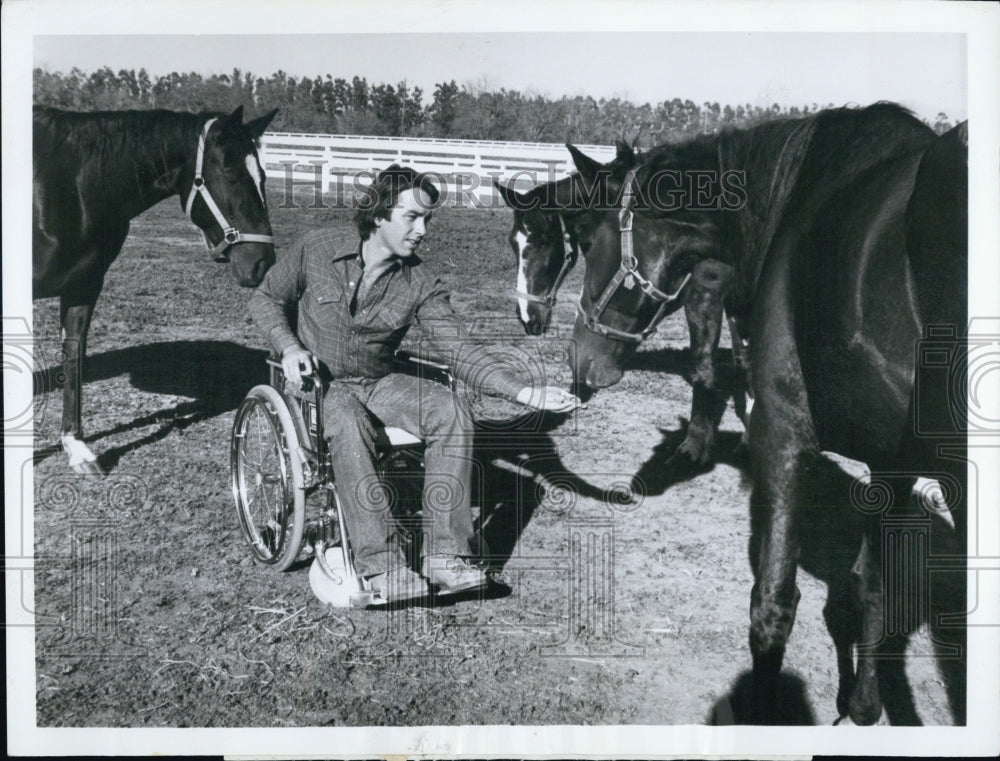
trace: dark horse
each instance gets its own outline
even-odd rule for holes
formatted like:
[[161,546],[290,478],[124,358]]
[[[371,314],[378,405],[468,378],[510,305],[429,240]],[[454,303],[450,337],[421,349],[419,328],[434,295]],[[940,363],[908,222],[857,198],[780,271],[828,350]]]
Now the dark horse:
[[77,113],[35,106],[33,124],[33,299],[59,296],[64,359],[62,444],[76,472],[101,472],[94,455],[82,441],[81,390],[87,331],[107,271],[121,250],[131,219],[170,195],[179,195],[188,218],[203,231],[206,242],[217,261],[231,261],[233,275],[242,287],[256,286],[276,258],[264,191],[264,175],[257,156],[257,143],[276,111],[243,125],[242,106],[229,115],[176,113],[163,110]]
[[[579,249],[569,214],[580,210],[572,176],[539,184],[524,193],[494,180],[494,185],[504,202],[513,212],[512,228],[508,236],[508,242],[515,256],[517,283],[514,293],[517,304],[517,315],[528,335],[542,335],[549,326],[558,291],[565,277],[577,262]],[[575,162],[589,162],[605,171],[626,171],[636,165],[637,157],[632,147],[623,141],[616,141],[616,158],[608,164],[598,164],[573,146],[567,145]]]
[[[900,663],[906,640],[920,622],[899,623],[920,608],[929,624],[956,724],[965,719],[965,660],[966,412],[954,379],[962,380],[967,312],[967,153],[964,124],[941,137],[899,106],[883,103],[863,109],[833,109],[802,119],[778,121],[653,149],[636,169],[605,179],[608,204],[584,214],[575,230],[588,267],[570,357],[575,379],[598,386],[617,381],[636,343],[616,340],[615,333],[641,334],[660,318],[662,295],[675,291],[700,262],[712,257],[735,267],[732,307],[749,342],[751,386],[755,400],[749,426],[752,479],[750,558],[755,578],[751,599],[750,646],[753,658],[753,705],[748,721],[778,722],[779,674],[800,595],[795,582],[798,564],[816,574],[816,546],[838,557],[838,568],[825,570],[830,595],[824,613],[839,656],[838,710],[862,725],[877,721],[884,703],[893,723],[918,722]],[[872,475],[851,487],[851,507],[836,527],[819,477],[830,461],[825,451],[868,464]],[[946,345],[934,362],[919,359],[928,341]],[[960,569],[956,574],[928,573],[932,561]],[[835,528],[847,528],[851,540],[830,547]]]
[[[528,335],[539,335],[547,330],[560,286],[580,255],[576,220],[596,201],[595,188],[582,185],[580,176],[572,176],[540,184],[524,193],[495,181],[495,186],[506,204],[514,213],[508,242],[515,255],[517,274],[516,296],[518,317]],[[717,398],[715,357],[719,339],[724,300],[732,282],[732,268],[719,261],[705,260],[694,268],[691,280],[672,303],[673,309],[684,307],[688,323],[693,361],[692,383],[693,391],[691,420],[684,439],[672,461],[685,469],[690,465],[699,466],[709,463],[715,433],[725,400]],[[571,144],[566,145],[581,176],[590,179],[606,175],[623,174],[638,163],[637,155],[627,143],[616,141],[616,159],[606,165],[596,162]],[[742,355],[738,341],[734,341],[734,354],[741,365]],[[737,411],[743,418],[745,409],[742,398],[738,397]]]

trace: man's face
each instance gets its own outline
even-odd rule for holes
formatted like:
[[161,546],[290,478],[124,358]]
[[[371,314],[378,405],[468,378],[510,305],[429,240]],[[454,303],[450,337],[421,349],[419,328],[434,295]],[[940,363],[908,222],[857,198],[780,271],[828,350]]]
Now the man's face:
[[376,220],[376,229],[374,234],[382,245],[395,255],[404,259],[413,255],[419,246],[426,232],[426,224],[431,218],[431,201],[427,193],[420,189],[412,188],[400,193],[392,210],[389,220],[382,219]]

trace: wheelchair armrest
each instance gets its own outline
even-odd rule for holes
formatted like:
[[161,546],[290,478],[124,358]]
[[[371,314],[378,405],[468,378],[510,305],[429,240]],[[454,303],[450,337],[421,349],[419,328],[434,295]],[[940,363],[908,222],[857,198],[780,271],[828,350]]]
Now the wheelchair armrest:
[[[270,354],[266,360],[267,364],[271,367],[271,385],[279,389],[284,387],[284,383],[287,379],[284,373],[281,358],[275,354]],[[318,372],[318,363],[314,360],[312,373],[302,373],[302,383],[301,392],[309,392],[316,388],[321,387],[320,378]]]
[[[449,365],[436,359],[420,355],[407,350],[398,350],[393,357],[394,371],[426,378],[436,381],[453,388],[455,382]],[[280,357],[272,353],[266,360],[271,369],[271,384],[279,388],[284,387],[285,377]],[[314,359],[313,372],[303,375],[302,392],[308,392],[323,386],[319,372],[319,362]]]
[[449,365],[435,358],[417,354],[409,350],[399,349],[394,356],[394,369],[398,372],[425,377],[442,383],[454,387],[454,378]]
[[446,372],[450,372],[450,366],[444,362],[434,358],[417,354],[408,350],[400,349],[394,354],[394,361],[397,363],[412,363],[423,366]]

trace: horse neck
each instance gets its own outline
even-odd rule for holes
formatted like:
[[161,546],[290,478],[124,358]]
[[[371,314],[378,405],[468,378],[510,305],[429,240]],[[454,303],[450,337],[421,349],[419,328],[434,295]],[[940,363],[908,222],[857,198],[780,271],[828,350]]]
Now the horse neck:
[[192,181],[200,126],[204,119],[194,114],[161,111],[125,113],[117,127],[116,150],[111,151],[107,163],[106,184],[120,192],[130,219],[163,200],[186,191]]

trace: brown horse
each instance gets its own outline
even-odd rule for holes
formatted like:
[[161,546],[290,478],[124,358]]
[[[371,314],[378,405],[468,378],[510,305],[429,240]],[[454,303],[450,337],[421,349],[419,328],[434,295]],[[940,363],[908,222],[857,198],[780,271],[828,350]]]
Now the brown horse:
[[65,366],[61,443],[75,472],[102,472],[95,456],[84,443],[81,419],[81,390],[87,331],[106,274],[126,239],[131,219],[170,195],[179,195],[188,218],[201,229],[216,261],[231,261],[232,272],[240,286],[255,287],[275,260],[272,231],[268,217],[263,172],[257,156],[257,143],[276,111],[243,125],[242,106],[228,115],[176,113],[162,110],[78,113],[35,106],[33,130],[33,299],[59,296]]
[[[606,204],[593,206],[576,229],[587,270],[570,360],[576,381],[600,387],[617,381],[638,343],[619,340],[622,335],[643,336],[663,314],[663,302],[710,256],[734,267],[733,310],[747,333],[754,405],[749,426],[752,479],[750,559],[755,578],[750,605],[754,696],[748,721],[780,722],[780,672],[799,597],[795,579],[799,564],[825,580],[830,592],[825,613],[837,650],[840,675],[837,709],[861,725],[875,722],[884,704],[894,723],[918,722],[901,668],[905,640],[923,620],[929,622],[956,723],[965,722],[965,574],[929,573],[932,562],[962,569],[965,557],[966,401],[953,379],[964,379],[967,312],[967,154],[964,125],[941,137],[898,105],[882,103],[863,109],[831,109],[803,119],[778,121],[652,149],[636,169],[605,179]],[[851,511],[833,511],[818,479],[829,461],[826,451],[868,464],[872,477],[854,484]],[[826,568],[816,568],[819,557],[835,559]]]
[[[506,205],[514,211],[508,241],[516,259],[517,283],[515,291],[518,318],[529,335],[540,335],[548,329],[559,288],[578,260],[579,248],[577,226],[584,212],[590,209],[597,197],[590,192],[603,176],[622,175],[638,164],[638,156],[628,144],[618,140],[616,144],[616,159],[606,164],[598,163],[572,145],[567,145],[579,174],[555,181],[540,184],[525,193],[494,182]],[[716,357],[725,302],[733,279],[732,268],[722,262],[707,259],[696,266],[691,279],[672,302],[668,313],[683,307],[688,322],[692,363],[690,378],[693,388],[691,418],[683,441],[667,466],[685,472],[710,463],[715,432],[725,406],[726,398],[718,393]],[[737,338],[734,342],[734,355],[741,370],[743,363],[742,347]],[[737,413],[745,419],[745,398],[736,392]],[[589,395],[587,388],[578,388],[578,394]]]

